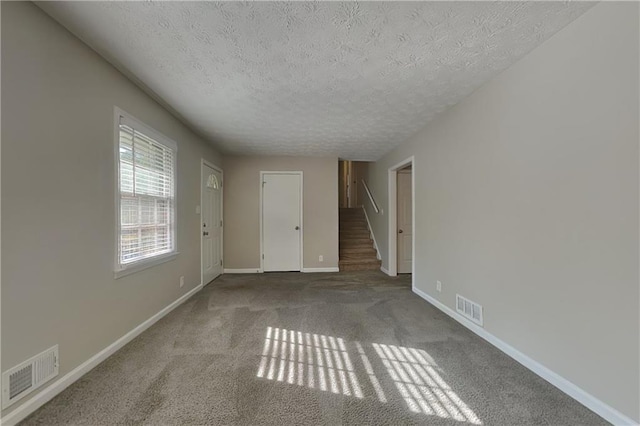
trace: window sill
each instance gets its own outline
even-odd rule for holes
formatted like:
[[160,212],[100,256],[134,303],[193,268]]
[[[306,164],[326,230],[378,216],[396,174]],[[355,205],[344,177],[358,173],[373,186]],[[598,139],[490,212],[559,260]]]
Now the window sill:
[[139,261],[128,265],[124,268],[120,269],[114,271],[114,279],[118,279],[122,277],[130,275],[141,271],[158,265],[167,262],[174,260],[179,254],[179,252],[173,252],[165,254],[153,258]]

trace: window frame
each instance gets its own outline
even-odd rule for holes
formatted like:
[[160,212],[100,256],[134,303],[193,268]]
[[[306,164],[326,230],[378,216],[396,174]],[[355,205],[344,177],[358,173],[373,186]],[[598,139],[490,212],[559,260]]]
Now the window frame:
[[[174,141],[161,133],[150,127],[115,105],[113,127],[114,131],[115,175],[114,197],[115,201],[115,220],[114,233],[115,237],[114,246],[114,278],[117,279],[175,259],[179,253],[178,248],[177,221],[178,223],[177,192],[177,166],[178,144]],[[120,262],[121,214],[120,169],[120,126],[122,118],[130,126],[162,145],[173,151],[173,177],[172,181],[173,191],[172,216],[171,230],[173,237],[172,251],[122,264]]]

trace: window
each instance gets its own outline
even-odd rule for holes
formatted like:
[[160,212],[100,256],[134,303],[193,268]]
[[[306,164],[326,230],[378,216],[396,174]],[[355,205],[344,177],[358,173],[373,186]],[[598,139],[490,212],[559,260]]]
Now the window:
[[216,175],[214,174],[210,174],[207,181],[207,187],[215,190],[219,190],[220,188],[219,182]]
[[177,144],[116,109],[118,149],[118,222],[116,272],[137,270],[149,266],[176,254],[175,221],[176,216],[175,193],[175,171]]

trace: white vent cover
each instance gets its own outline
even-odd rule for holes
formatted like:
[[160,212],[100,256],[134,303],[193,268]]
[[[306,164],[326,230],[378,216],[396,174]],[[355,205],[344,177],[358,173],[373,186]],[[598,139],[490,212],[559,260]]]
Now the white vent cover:
[[481,326],[483,325],[483,310],[482,306],[463,297],[459,295],[456,295],[456,308],[457,312],[461,314],[475,323]]
[[39,387],[54,377],[58,375],[59,368],[58,357],[58,346],[56,345],[51,348],[10,369],[2,374],[2,408],[4,409]]

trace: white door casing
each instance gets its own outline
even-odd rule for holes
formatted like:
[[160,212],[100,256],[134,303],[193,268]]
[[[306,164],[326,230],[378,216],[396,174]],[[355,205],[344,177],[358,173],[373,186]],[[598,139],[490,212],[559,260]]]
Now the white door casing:
[[351,181],[352,179],[352,161],[346,161],[346,180],[345,178],[346,186],[346,199],[347,197],[346,203],[347,207],[351,208],[355,206],[353,206],[353,193]]
[[261,218],[262,230],[262,270],[266,272],[275,271],[302,271],[302,172],[261,172],[262,200]]
[[206,285],[222,273],[222,184],[222,172],[203,162],[202,166],[201,199],[201,240],[202,244],[201,248],[202,258],[202,284]]
[[412,273],[412,245],[413,235],[412,212],[412,176],[410,170],[399,170],[397,176],[397,245],[398,249],[397,270],[398,273]]
[[[387,269],[380,268],[390,276],[396,276],[398,272],[398,258],[397,247],[398,243],[397,194],[398,187],[397,182],[398,175],[401,170],[411,166],[411,198],[413,202],[411,203],[412,233],[415,233],[415,229],[418,224],[416,221],[415,208],[415,187],[416,173],[419,169],[416,164],[414,155],[399,162],[388,169],[388,206],[387,220],[388,226],[388,246]],[[412,261],[412,288],[415,289],[415,271],[416,263]],[[416,251],[416,240],[412,237],[412,253],[411,258],[414,259]]]
[[339,178],[338,177],[339,185],[339,208],[348,208],[347,195],[347,161],[339,161],[339,174],[338,172]]

